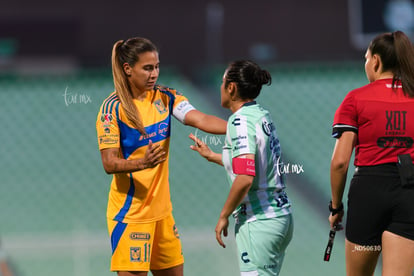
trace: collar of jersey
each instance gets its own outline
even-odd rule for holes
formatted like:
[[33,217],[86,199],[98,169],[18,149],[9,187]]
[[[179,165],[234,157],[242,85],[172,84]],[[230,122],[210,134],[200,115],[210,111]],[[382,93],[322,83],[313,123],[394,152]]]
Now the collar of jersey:
[[253,105],[257,104],[256,103],[256,101],[250,101],[252,102],[247,102],[242,105],[242,107],[245,107]]

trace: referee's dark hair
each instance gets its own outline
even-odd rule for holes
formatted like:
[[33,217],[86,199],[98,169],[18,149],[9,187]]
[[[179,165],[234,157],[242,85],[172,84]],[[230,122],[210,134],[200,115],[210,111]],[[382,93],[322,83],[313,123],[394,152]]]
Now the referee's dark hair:
[[401,31],[397,31],[390,33],[384,33],[379,35],[372,40],[368,48],[371,52],[372,55],[378,54],[383,64],[383,71],[389,71],[393,73],[393,87],[400,79],[402,86],[403,92],[410,97],[414,97],[414,48],[412,43],[405,33]]
[[257,64],[252,61],[248,60],[240,60],[232,62],[228,65],[226,72],[225,86],[227,89],[228,84],[232,82],[236,84],[238,91],[238,96],[242,99],[255,99],[260,93],[261,89],[264,84],[270,85],[272,80],[269,72],[260,68]]

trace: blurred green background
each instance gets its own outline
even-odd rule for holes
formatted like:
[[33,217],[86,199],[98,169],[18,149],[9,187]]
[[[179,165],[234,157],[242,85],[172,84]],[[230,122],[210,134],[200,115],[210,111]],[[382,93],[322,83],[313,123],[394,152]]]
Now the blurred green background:
[[[1,221],[0,227],[1,243],[18,276],[59,275],[64,276],[115,275],[109,269],[111,251],[106,225],[106,205],[111,176],[104,174],[97,143],[95,124],[97,112],[104,98],[113,91],[111,72],[106,69],[92,69],[64,75],[32,75],[0,74],[0,116],[2,123],[0,168],[1,172],[0,199]],[[331,136],[331,128],[334,112],[347,92],[367,82],[361,63],[272,64],[266,67],[272,74],[273,80],[271,87],[264,87],[257,101],[272,113],[280,139],[285,163],[302,166],[304,172],[287,174],[287,192],[293,204],[295,227],[293,240],[288,248],[281,275],[345,275],[343,230],[337,234],[330,263],[323,261],[323,255],[328,239],[329,228],[327,207],[330,197],[329,171],[330,159],[335,141]],[[197,130],[173,121],[170,163],[170,181],[174,213],[184,250],[186,275],[221,275],[232,276],[239,275],[232,223],[229,237],[225,239],[228,246],[225,250],[216,243],[214,230],[219,213],[229,190],[223,168],[207,162],[189,148],[191,141],[187,136]],[[198,78],[190,80],[173,68],[162,68],[159,83],[175,88],[183,93],[197,109],[227,119],[229,111],[221,109],[219,88],[225,65],[200,69]],[[219,151],[224,140],[222,136],[215,136],[197,131],[197,135],[209,144],[214,150]]]

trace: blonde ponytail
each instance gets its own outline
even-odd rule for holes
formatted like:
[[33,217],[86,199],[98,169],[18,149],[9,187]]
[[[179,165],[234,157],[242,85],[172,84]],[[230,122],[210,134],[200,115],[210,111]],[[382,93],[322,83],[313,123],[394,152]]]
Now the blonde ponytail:
[[125,112],[127,119],[131,122],[132,126],[138,130],[142,135],[146,134],[142,121],[140,114],[133,102],[132,93],[125,73],[123,67],[123,63],[121,63],[120,53],[120,49],[124,43],[124,40],[119,40],[114,44],[112,52],[112,70],[115,92],[119,99],[121,103],[121,107]]

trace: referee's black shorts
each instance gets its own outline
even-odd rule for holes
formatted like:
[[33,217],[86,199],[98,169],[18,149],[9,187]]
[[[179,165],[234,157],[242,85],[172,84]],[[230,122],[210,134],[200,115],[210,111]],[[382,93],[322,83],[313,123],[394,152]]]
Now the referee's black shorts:
[[381,239],[383,231],[388,231],[409,239],[414,240],[414,187],[402,187],[400,178],[396,164],[385,164],[376,166],[362,167],[358,167],[352,179],[348,195],[348,205],[346,227],[346,237],[349,241],[359,245],[381,245]]

